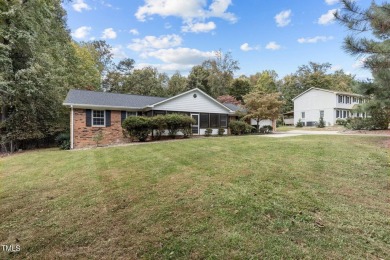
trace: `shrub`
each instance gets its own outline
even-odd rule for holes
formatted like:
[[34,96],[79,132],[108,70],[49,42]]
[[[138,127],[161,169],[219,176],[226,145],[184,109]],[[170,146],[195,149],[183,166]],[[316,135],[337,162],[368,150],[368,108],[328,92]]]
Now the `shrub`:
[[213,130],[211,128],[207,128],[205,131],[205,136],[207,137],[211,136]]
[[161,138],[162,134],[164,134],[166,129],[167,129],[167,124],[166,119],[164,115],[158,115],[151,118],[149,118],[150,122],[150,126],[152,131],[155,130],[155,134],[156,133],[154,138],[158,140]]
[[324,128],[325,126],[325,122],[323,118],[324,117],[320,117],[319,122],[317,125],[318,128]]
[[56,142],[59,148],[63,150],[69,150],[70,148],[70,134],[68,133],[60,133],[55,139]]
[[223,128],[219,128],[218,130],[218,134],[219,136],[223,136],[225,132],[225,129]]
[[260,128],[260,133],[264,133],[267,134],[272,132],[273,128],[271,125],[266,125]]
[[299,128],[303,127],[303,121],[302,123],[301,119],[299,119],[296,125],[296,127],[301,127]]
[[350,118],[345,122],[347,122],[345,126],[346,128],[354,130],[376,130],[383,129],[381,125],[381,122],[376,121],[376,119],[374,118]]
[[195,123],[194,119],[186,115],[174,114],[170,114],[163,116],[165,117],[168,133],[170,137],[175,138],[176,135],[180,130],[186,138],[187,137],[191,134],[191,124]]
[[347,122],[347,120],[341,119],[337,119],[336,122],[337,126],[338,125],[346,126]]
[[195,120],[191,117],[186,115],[180,115],[181,119],[180,130],[183,134],[184,137],[186,138],[192,135],[192,129],[191,125],[194,124],[195,124]]
[[231,131],[231,134],[235,135],[239,135],[244,134],[251,133],[251,132],[253,128],[252,126],[243,121],[232,121],[229,123],[229,127]]
[[100,141],[104,140],[103,139],[103,135],[102,131],[98,131],[98,133],[93,136],[92,139],[92,140],[96,142],[96,146],[98,146]]
[[127,117],[124,121],[122,125],[123,128],[127,130],[130,136],[133,137],[137,138],[140,142],[145,142],[148,136],[151,131],[151,122],[150,118],[144,117]]

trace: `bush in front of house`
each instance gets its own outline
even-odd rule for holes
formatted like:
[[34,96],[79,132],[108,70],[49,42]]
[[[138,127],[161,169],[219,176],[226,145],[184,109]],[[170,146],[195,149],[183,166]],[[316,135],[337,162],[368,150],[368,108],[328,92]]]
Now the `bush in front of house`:
[[166,120],[165,115],[159,115],[149,118],[150,122],[150,126],[152,131],[154,131],[155,135],[154,138],[158,140],[159,140],[164,133],[167,128],[167,124]]
[[191,134],[191,124],[195,124],[195,123],[194,119],[186,115],[176,114],[168,114],[163,117],[165,117],[165,121],[167,126],[168,134],[170,137],[175,138],[176,135],[180,130],[186,138],[187,137]]
[[303,121],[302,123],[301,119],[299,119],[296,125],[296,127],[301,128],[303,127]]
[[336,122],[337,126],[338,125],[346,126],[347,122],[347,120],[343,119],[337,119]]
[[219,128],[218,130],[218,134],[219,136],[223,136],[225,132],[225,129],[223,128]]
[[252,126],[243,121],[232,121],[229,123],[229,127],[231,131],[232,136],[233,135],[239,135],[251,133],[251,132],[253,128]]
[[122,125],[123,128],[127,130],[130,136],[133,137],[137,138],[140,142],[145,142],[152,128],[152,124],[150,118],[145,117],[141,117],[131,116],[132,117],[127,117],[124,121]]
[[211,136],[213,130],[211,129],[213,128],[207,128],[205,131],[205,136],[207,137]]
[[192,125],[196,123],[195,121],[192,117],[185,115],[178,115],[181,117],[180,121],[181,119],[180,129],[179,127],[180,132],[182,132],[184,137],[187,138],[192,135]]
[[272,132],[273,131],[273,127],[270,125],[266,125],[262,126],[259,130],[261,134],[262,133],[267,134]]
[[323,118],[324,117],[320,117],[319,122],[317,125],[318,128],[324,128],[325,126],[325,122]]
[[55,140],[57,144],[58,147],[63,150],[69,150],[70,148],[70,133],[60,133],[60,134],[56,136]]

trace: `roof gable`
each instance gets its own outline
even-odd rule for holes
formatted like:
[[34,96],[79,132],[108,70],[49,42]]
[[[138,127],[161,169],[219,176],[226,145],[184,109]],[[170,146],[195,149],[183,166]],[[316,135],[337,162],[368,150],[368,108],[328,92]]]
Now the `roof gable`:
[[214,113],[234,113],[231,109],[219,102],[199,89],[196,88],[180,94],[159,102],[150,106],[154,109],[159,110],[185,111],[197,112]]

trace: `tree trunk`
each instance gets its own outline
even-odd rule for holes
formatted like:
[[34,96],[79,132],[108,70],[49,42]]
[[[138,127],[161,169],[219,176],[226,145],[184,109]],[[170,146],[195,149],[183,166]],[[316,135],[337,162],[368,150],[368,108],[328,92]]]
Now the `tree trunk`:
[[276,119],[272,119],[272,124],[273,132],[277,131],[276,130]]

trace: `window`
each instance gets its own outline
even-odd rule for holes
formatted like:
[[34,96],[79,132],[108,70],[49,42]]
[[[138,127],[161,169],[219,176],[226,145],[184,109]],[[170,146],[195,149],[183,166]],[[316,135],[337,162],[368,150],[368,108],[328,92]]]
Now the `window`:
[[220,117],[220,127],[227,127],[227,115],[225,115],[221,114]]
[[305,119],[305,112],[302,112],[301,115],[302,119]]
[[324,111],[322,109],[320,112],[320,117],[322,117],[323,119],[324,115]]
[[210,127],[213,128],[218,128],[219,126],[219,114],[210,114]]
[[200,114],[200,128],[209,128],[209,114]]
[[356,103],[357,103],[357,98],[355,97],[353,97],[353,102]]
[[341,118],[346,118],[347,116],[347,111],[344,110],[343,113],[343,117]]
[[350,97],[347,96],[346,99],[346,103],[348,104],[352,103],[350,101]]
[[336,118],[340,118],[340,110],[336,110]]
[[338,95],[338,103],[342,103],[343,101],[343,100],[342,96]]
[[127,111],[127,113],[126,117],[135,116],[137,116],[137,114],[138,116],[137,111]]
[[105,126],[105,111],[103,110],[93,110],[92,117],[92,125],[95,126]]
[[153,111],[153,115],[165,115],[166,113],[166,111]]

